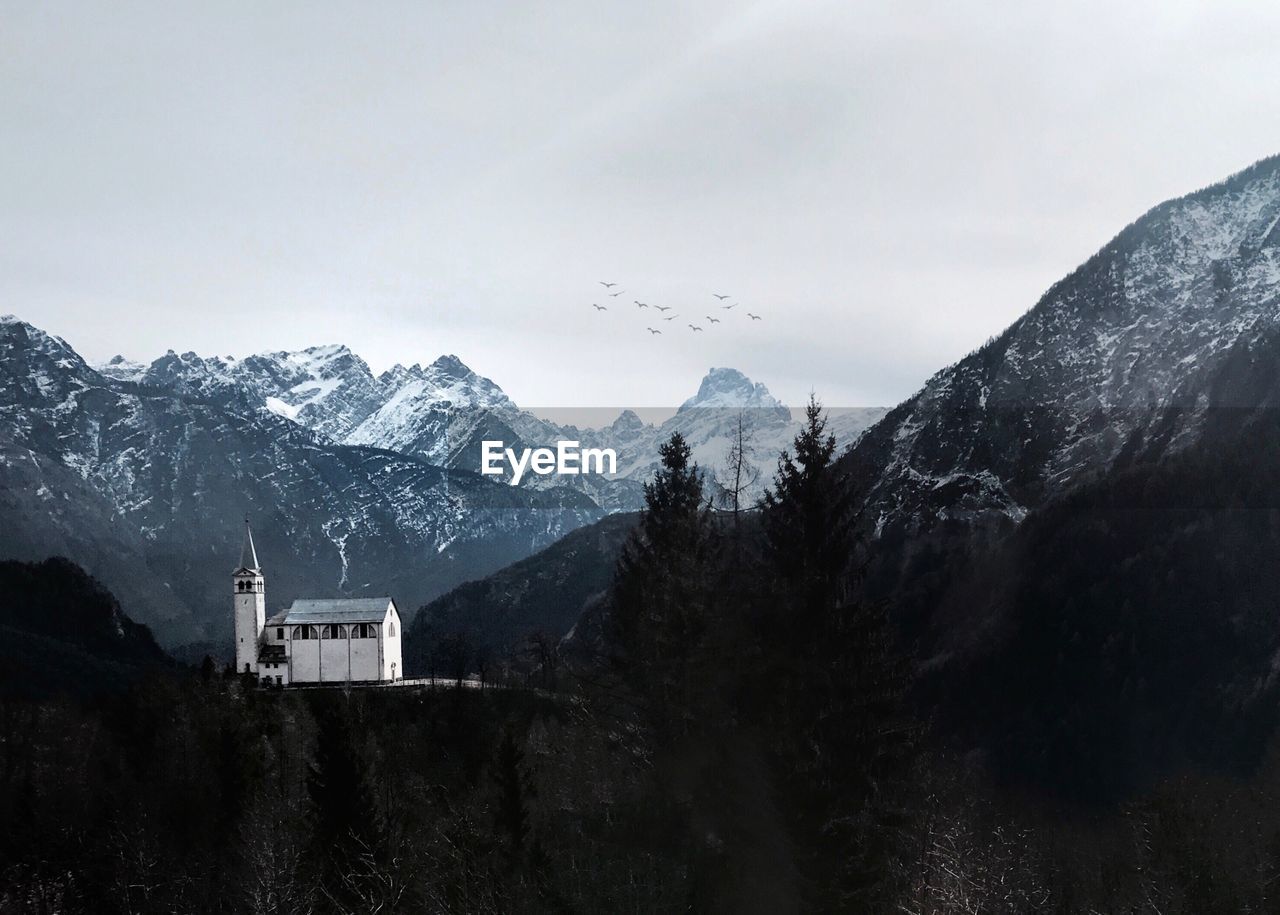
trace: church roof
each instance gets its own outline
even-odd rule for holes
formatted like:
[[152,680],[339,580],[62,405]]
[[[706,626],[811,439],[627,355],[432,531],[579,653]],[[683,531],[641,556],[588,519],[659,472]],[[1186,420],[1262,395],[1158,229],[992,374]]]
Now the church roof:
[[324,599],[297,599],[284,613],[283,623],[288,625],[295,624],[353,622],[380,622],[385,616],[389,607],[394,605],[390,597],[370,598]]

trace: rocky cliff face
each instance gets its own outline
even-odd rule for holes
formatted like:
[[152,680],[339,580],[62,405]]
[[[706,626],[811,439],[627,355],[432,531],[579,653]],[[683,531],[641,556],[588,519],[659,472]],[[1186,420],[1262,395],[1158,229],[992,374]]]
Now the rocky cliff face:
[[983,348],[942,371],[861,439],[850,460],[869,483],[869,507],[879,529],[922,530],[948,519],[977,520],[990,515],[1020,520],[1027,510],[1079,480],[1141,450],[1149,456],[1179,449],[1194,441],[1217,403],[1211,381],[1233,350],[1270,333],[1280,317],[1280,158],[1271,158],[1205,190],[1161,204],[1128,227],[1080,268],[1052,287],[1034,308]]

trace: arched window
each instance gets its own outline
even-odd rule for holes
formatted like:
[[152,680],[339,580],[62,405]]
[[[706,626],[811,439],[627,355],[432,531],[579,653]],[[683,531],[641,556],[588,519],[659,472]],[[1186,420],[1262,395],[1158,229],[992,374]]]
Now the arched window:
[[339,639],[344,638],[343,628],[339,625],[332,624],[323,626],[322,638],[327,639]]
[[387,633],[388,637],[393,637],[396,635],[396,631],[394,621],[390,621],[388,625]]

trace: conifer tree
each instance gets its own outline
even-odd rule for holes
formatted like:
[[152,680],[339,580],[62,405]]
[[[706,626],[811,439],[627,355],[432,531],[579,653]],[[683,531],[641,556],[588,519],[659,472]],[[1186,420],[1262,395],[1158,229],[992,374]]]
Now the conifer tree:
[[875,891],[885,886],[892,829],[888,783],[906,773],[909,729],[902,709],[907,670],[894,649],[892,634],[882,607],[853,599],[852,588],[859,545],[852,487],[836,463],[836,445],[820,403],[811,395],[804,425],[791,451],[784,451],[762,505],[765,569],[772,581],[762,618],[766,657],[758,695],[769,710],[766,716],[787,781],[786,788],[801,816],[799,844],[818,851],[818,872],[841,872],[839,881],[827,881],[831,893],[823,905],[871,904]]
[[691,460],[691,450],[679,432],[660,447],[662,465],[651,482],[645,484],[646,507],[638,527],[624,547],[615,575],[613,612],[614,642],[621,650],[620,664],[631,683],[645,700],[661,739],[674,740],[687,735],[706,709],[707,689],[701,675],[707,672],[706,656],[715,610],[715,560],[716,542],[703,489],[703,474]]

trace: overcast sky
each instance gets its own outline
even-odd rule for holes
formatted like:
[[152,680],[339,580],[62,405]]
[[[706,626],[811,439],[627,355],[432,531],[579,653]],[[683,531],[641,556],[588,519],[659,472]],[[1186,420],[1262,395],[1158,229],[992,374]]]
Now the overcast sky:
[[[225,355],[343,341],[378,370],[453,352],[528,407],[678,405],[710,366],[734,365],[792,404],[814,389],[832,406],[892,404],[1027,310],[1044,290],[1153,204],[1215,181],[1280,148],[1276,61],[1280,59],[1280,4],[1253,2],[912,2],[606,2],[160,3],[0,2],[0,307],[64,337],[91,361],[118,353],[146,361],[170,349]],[[631,301],[670,305],[681,318],[663,324]],[[711,293],[730,293],[741,306],[722,316]],[[598,280],[618,281],[625,295],[607,299]]]

